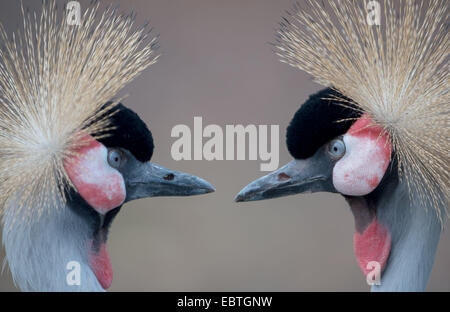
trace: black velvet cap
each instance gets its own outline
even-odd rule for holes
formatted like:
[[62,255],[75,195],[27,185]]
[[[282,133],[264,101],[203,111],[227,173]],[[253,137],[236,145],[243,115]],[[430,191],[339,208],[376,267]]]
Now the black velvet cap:
[[[112,148],[123,148],[131,152],[136,159],[142,162],[146,162],[150,160],[153,154],[154,144],[152,134],[146,125],[135,112],[120,103],[111,110],[113,111],[118,111],[110,118],[111,124],[114,128],[113,130],[107,132],[110,136],[97,140],[107,147]],[[108,103],[105,106],[112,104]]]
[[311,96],[300,108],[295,115],[287,129],[286,139],[287,147],[291,155],[296,159],[305,159],[313,156],[318,149],[324,144],[341,135],[345,134],[356,120],[340,121],[349,118],[358,118],[363,114],[349,107],[357,108],[350,103],[334,100],[324,100],[324,98],[331,98],[338,97],[346,99],[343,95],[329,88],[327,88]]

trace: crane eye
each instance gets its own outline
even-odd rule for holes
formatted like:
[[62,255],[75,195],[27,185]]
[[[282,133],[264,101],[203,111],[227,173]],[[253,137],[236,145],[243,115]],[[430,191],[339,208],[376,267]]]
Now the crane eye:
[[122,153],[119,150],[113,149],[108,152],[108,162],[110,166],[114,168],[118,168],[121,166],[123,159]]
[[334,139],[329,145],[329,149],[328,151],[333,157],[338,159],[343,157],[346,151],[346,147],[344,142],[340,139]]

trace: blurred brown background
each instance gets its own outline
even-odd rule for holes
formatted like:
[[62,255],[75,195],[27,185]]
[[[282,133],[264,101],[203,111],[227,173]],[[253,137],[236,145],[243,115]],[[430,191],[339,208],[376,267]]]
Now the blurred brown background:
[[[256,203],[236,204],[233,199],[237,192],[250,181],[263,175],[259,170],[260,161],[173,161],[170,154],[171,145],[175,140],[170,135],[172,127],[178,124],[186,124],[193,129],[193,116],[203,116],[204,127],[208,124],[280,124],[280,166],[290,160],[284,141],[285,128],[295,112],[310,94],[320,89],[308,75],[279,62],[268,43],[273,41],[278,20],[294,3],[290,0],[129,0],[117,2],[123,10],[136,9],[140,24],[149,19],[156,35],[161,33],[161,60],[125,89],[123,93],[131,95],[123,102],[139,113],[148,124],[155,138],[156,148],[152,161],[167,167],[201,176],[217,187],[217,193],[201,197],[145,199],[126,205],[113,223],[109,240],[109,246],[114,272],[114,281],[110,291],[365,291],[369,288],[353,257],[353,218],[347,205],[339,195],[323,194],[303,195]],[[428,289],[432,291],[450,291],[450,239],[447,231],[442,237]],[[19,26],[19,0],[0,0],[0,20],[10,32]],[[7,268],[0,277],[0,291],[16,291]],[[24,0],[25,7],[35,8],[40,6],[41,1]],[[80,1],[83,9],[90,1]],[[0,259],[5,255],[1,250]]]

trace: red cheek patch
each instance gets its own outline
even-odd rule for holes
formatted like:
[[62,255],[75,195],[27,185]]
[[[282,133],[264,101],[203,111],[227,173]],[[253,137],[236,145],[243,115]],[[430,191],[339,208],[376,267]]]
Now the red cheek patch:
[[382,128],[374,124],[372,120],[365,114],[354,124],[344,136],[344,140],[346,147],[346,154],[341,160],[337,162],[333,170],[333,183],[337,191],[345,195],[352,196],[363,196],[372,192],[380,183],[389,165],[391,156],[391,145],[388,135],[384,133]]
[[120,206],[124,202],[126,195],[125,185],[122,175],[108,164],[107,159],[107,148],[101,144],[90,136],[85,136],[82,140],[88,140],[88,143],[76,151],[76,156],[66,160],[64,164],[65,169],[69,177],[79,193],[87,203],[100,213],[104,214],[111,210]]
[[354,251],[359,266],[365,275],[371,272],[371,269],[366,266],[371,262],[378,262],[382,271],[389,257],[391,246],[391,237],[387,228],[378,222],[376,217],[362,233],[355,232],[354,237]]

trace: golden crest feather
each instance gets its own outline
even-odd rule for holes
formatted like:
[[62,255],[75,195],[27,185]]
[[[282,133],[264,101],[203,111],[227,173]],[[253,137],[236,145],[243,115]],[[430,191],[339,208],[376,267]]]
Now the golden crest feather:
[[375,2],[380,4],[381,22],[379,26],[368,23],[368,1],[342,0],[323,1],[305,0],[306,6],[295,5],[283,20],[277,33],[276,52],[283,62],[311,74],[319,84],[333,87],[346,97],[352,99],[359,109],[367,113],[388,132],[399,164],[400,177],[406,180],[411,191],[416,192],[421,201],[431,202],[442,221],[442,213],[448,213],[450,189],[450,137],[449,64],[450,36],[448,31],[450,6],[448,1],[442,0],[419,1],[405,0],[387,0]]
[[83,12],[79,26],[66,23],[66,13],[60,14],[53,0],[43,2],[41,15],[25,13],[22,5],[23,29],[10,37],[0,23],[0,122],[0,213],[8,203],[14,204],[13,211],[21,218],[20,222],[29,221],[42,215],[65,200],[63,191],[71,185],[63,166],[64,159],[79,147],[81,131],[91,134],[105,131],[109,125],[108,116],[102,107],[115,96],[129,82],[159,59],[155,52],[157,37],[150,38],[147,26],[134,27],[134,14],[125,15],[110,7],[100,12],[99,4],[92,5]]

